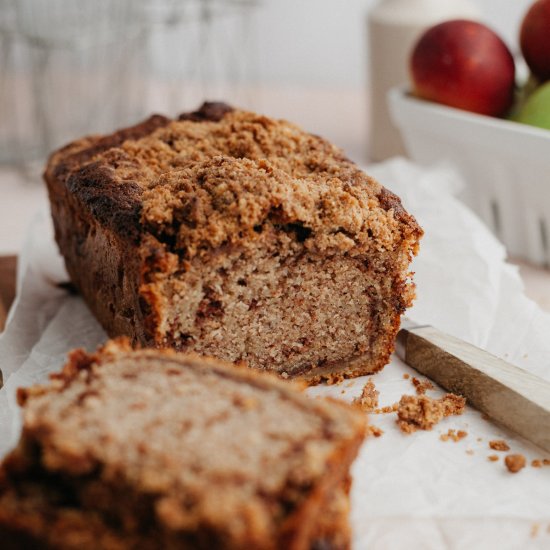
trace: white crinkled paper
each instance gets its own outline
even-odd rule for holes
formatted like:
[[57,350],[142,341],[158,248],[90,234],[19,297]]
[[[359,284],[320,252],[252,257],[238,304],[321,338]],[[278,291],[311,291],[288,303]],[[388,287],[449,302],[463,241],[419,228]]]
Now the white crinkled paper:
[[[371,422],[385,430],[383,437],[367,439],[353,468],[352,521],[355,548],[362,549],[485,549],[550,548],[550,467],[537,469],[529,466],[517,474],[510,474],[503,465],[504,452],[497,463],[488,461],[488,440],[502,437],[511,445],[511,452],[523,453],[529,461],[545,456],[541,450],[485,420],[470,407],[463,416],[447,418],[431,431],[404,435],[395,427],[395,414],[371,416]],[[453,197],[461,182],[450,168],[442,167],[427,170],[399,158],[387,163],[370,167],[368,171],[401,197],[406,208],[414,214],[426,233],[415,266],[418,299],[408,316],[466,340],[550,381],[550,317],[523,295],[523,286],[515,267],[505,263],[505,251],[474,214]],[[92,350],[107,337],[79,297],[72,296],[56,287],[56,283],[68,280],[53,240],[49,214],[45,211],[34,220],[21,256],[17,299],[4,334],[0,338],[0,356],[5,385],[0,392],[0,456],[19,438],[19,412],[15,402],[15,388],[46,380],[48,373],[59,369],[67,351],[77,346]],[[403,373],[416,374],[395,357],[390,365],[372,378],[380,394],[381,405],[393,404],[405,393],[415,393],[410,380],[403,379]],[[312,395],[331,395],[348,401],[360,393],[365,377],[330,387],[319,386],[308,390]],[[438,438],[450,428],[467,430],[468,436],[459,442],[443,442]]]

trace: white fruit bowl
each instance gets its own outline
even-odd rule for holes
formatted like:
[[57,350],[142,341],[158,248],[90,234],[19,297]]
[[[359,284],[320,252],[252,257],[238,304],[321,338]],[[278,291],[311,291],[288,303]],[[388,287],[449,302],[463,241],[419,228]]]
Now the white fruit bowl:
[[405,87],[391,89],[388,95],[389,108],[394,124],[399,128],[408,154],[415,161],[421,164],[431,164],[441,161],[447,161],[453,163],[466,182],[466,187],[461,197],[492,229],[507,247],[510,254],[524,258],[540,265],[550,265],[550,131],[496,118],[471,113],[415,98],[407,92]]

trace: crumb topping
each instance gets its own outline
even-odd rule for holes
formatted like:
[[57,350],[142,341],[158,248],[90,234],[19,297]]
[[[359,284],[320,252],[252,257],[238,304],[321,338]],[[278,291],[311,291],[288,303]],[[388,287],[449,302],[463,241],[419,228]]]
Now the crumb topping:
[[337,148],[324,139],[307,133],[291,123],[239,110],[227,110],[214,120],[203,117],[188,117],[168,122],[144,137],[126,140],[96,154],[89,163],[104,173],[116,185],[131,193],[141,204],[141,226],[160,240],[193,256],[201,248],[211,248],[248,239],[265,224],[278,225],[295,225],[309,247],[322,253],[348,253],[352,250],[359,256],[374,247],[391,250],[404,238],[422,233],[414,219],[402,208],[399,199],[362,171]]
[[357,168],[351,184],[341,177],[321,172],[309,177],[297,177],[276,167],[278,163],[265,159],[234,158],[227,156],[214,156],[179,170],[165,173],[147,185],[143,195],[142,223],[154,234],[175,239],[175,249],[187,250],[190,257],[194,256],[200,248],[216,248],[225,243],[232,243],[256,237],[265,223],[276,226],[293,226],[308,248],[320,252],[348,252],[357,247],[356,255],[367,252],[374,241],[390,250],[400,229],[396,219],[378,206],[373,189],[377,186]]
[[402,432],[409,434],[419,430],[430,430],[440,421],[445,417],[453,415],[460,415],[464,412],[465,406],[465,398],[452,394],[447,394],[440,399],[434,399],[423,395],[417,396],[403,395],[399,403],[397,412],[398,416],[397,423]]

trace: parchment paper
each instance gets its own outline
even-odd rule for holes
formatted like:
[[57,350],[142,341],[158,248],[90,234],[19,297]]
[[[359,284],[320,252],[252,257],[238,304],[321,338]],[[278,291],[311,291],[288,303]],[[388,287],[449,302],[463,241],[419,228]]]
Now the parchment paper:
[[[550,548],[550,468],[527,468],[516,474],[510,474],[503,465],[504,452],[497,463],[488,461],[490,439],[505,438],[513,452],[522,453],[530,460],[545,457],[544,452],[484,419],[471,407],[463,416],[447,418],[431,431],[405,435],[396,428],[394,414],[371,416],[371,422],[384,430],[382,437],[367,439],[353,468],[352,510],[351,514],[355,549],[521,548]],[[481,347],[546,379],[550,379],[550,317],[524,296],[523,287],[516,268],[506,263],[504,248],[473,213],[453,197],[462,183],[450,167],[420,168],[400,158],[386,163],[369,167],[368,171],[401,197],[407,209],[415,215],[426,232],[419,257],[414,261],[418,298],[408,315],[416,321],[430,324]],[[55,283],[68,280],[53,240],[48,211],[43,211],[33,221],[20,260],[17,298],[6,330],[0,338],[0,356],[5,385],[0,392],[0,456],[10,449],[19,436],[20,422],[14,395],[16,387],[46,380],[48,373],[59,369],[67,351],[77,346],[92,350],[107,337],[79,298],[57,288]],[[410,380],[403,379],[403,373],[417,374],[394,357],[390,365],[372,378],[380,394],[381,405],[393,404],[405,393],[415,393]],[[331,395],[348,401],[360,393],[365,377],[330,387],[320,386],[307,390],[313,395]],[[468,436],[459,442],[443,442],[438,438],[450,428],[467,430]]]

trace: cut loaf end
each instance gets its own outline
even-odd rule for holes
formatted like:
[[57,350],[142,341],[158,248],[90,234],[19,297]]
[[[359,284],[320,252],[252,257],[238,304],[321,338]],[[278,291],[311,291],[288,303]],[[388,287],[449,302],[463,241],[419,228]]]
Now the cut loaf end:
[[288,123],[214,104],[205,104],[200,110],[173,120],[157,117],[111,135],[78,140],[52,155],[46,173],[57,240],[71,278],[110,336],[126,335],[142,345],[196,352],[274,372],[284,377],[303,377],[311,382],[376,372],[389,361],[402,312],[411,304],[415,289],[408,269],[423,231],[404,209],[398,198],[360,170],[333,145]]

